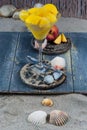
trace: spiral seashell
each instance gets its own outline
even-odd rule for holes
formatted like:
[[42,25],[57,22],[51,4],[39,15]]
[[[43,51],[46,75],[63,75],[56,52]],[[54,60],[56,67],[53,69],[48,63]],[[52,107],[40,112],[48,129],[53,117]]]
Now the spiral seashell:
[[43,104],[41,105],[48,106],[52,106],[53,105],[53,101],[50,99],[48,98],[44,98],[46,99],[43,99],[41,103]]
[[49,123],[53,124],[57,126],[61,126],[65,124],[68,120],[68,116],[67,113],[64,112],[59,110],[55,110],[51,111],[51,112],[49,116]]
[[39,111],[32,112],[28,117],[28,121],[35,125],[39,125],[47,123],[46,122],[47,113],[45,111],[37,110]]

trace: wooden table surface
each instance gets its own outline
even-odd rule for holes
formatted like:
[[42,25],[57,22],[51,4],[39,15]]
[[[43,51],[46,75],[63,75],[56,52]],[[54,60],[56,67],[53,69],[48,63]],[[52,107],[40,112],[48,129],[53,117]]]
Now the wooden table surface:
[[44,55],[44,58],[48,60],[50,60],[54,58],[56,56],[61,56],[65,58],[67,66],[66,67],[66,73],[67,77],[64,83],[57,87],[53,89],[45,90],[38,90],[31,87],[23,83],[20,77],[20,70],[27,62],[25,58],[28,55],[30,55],[36,58],[38,58],[38,52],[32,48],[31,44],[32,34],[28,32],[0,32],[0,93],[6,93],[29,94],[55,94],[74,93],[82,93],[87,94],[87,33],[67,33],[64,35],[68,35],[70,38],[72,42],[72,46],[70,50],[63,54],[59,55]]

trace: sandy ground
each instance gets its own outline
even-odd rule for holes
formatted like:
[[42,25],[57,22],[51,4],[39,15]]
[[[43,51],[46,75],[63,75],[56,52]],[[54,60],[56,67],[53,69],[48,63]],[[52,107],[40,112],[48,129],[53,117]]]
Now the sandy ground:
[[[85,20],[74,18],[67,18],[61,17],[63,18],[60,18],[57,24],[59,28],[59,31],[64,32],[87,32],[87,20]],[[4,18],[0,18],[0,31],[11,31],[9,32],[14,31],[18,32],[23,31],[23,32],[27,30],[25,26],[21,21],[17,20],[15,20],[7,18],[6,19]]]
[[[79,94],[67,94],[67,95],[45,96],[44,95],[40,96],[34,96],[26,95],[28,96],[20,95],[16,95],[10,96],[4,95],[0,95],[0,130],[74,130],[87,130],[87,97],[83,95]],[[38,126],[37,127],[27,121],[27,118],[30,113],[37,110],[43,110],[47,112],[48,113],[50,113],[50,111],[54,110],[57,109],[67,112],[69,116],[69,119],[66,125],[60,127],[49,124],[42,125]],[[57,24],[61,32],[87,32],[87,20],[82,20],[74,18],[61,18]],[[18,20],[0,18],[0,29],[1,33],[3,31],[7,32],[8,31],[27,31],[23,23]],[[44,97],[49,97],[54,101],[54,105],[51,107],[46,107],[41,105],[41,102]]]

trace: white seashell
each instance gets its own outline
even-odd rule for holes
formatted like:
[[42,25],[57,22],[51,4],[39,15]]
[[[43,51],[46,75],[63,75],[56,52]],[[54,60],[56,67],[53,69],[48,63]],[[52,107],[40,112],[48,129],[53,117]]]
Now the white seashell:
[[44,99],[43,99],[41,103],[43,104],[41,105],[48,106],[53,106],[53,102],[50,98],[46,98]]
[[12,5],[3,5],[0,9],[0,16],[7,17],[11,17],[16,9],[16,7]]
[[65,112],[58,110],[54,110],[50,113],[49,118],[49,123],[59,126],[61,126],[65,124],[68,120],[68,116]]
[[64,69],[66,65],[65,60],[64,58],[60,57],[56,56],[58,57],[55,57],[55,58],[51,60],[51,66],[55,68],[56,69]]
[[34,6],[34,7],[38,7],[38,8],[43,6],[44,5],[40,3],[36,3]]
[[36,111],[32,113],[28,116],[28,121],[34,124],[35,125],[39,125],[47,123],[46,122],[47,113],[44,111],[38,110],[40,111]]
[[15,11],[12,17],[14,19],[21,19],[19,17],[20,11]]
[[52,75],[48,75],[44,77],[44,82],[48,84],[50,84],[54,82],[54,79]]

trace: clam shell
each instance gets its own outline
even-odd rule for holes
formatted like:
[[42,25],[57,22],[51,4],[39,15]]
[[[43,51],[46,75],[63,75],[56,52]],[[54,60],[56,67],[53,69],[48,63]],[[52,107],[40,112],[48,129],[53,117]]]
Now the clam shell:
[[48,98],[44,98],[46,99],[43,99],[41,103],[43,104],[41,105],[48,106],[52,106],[53,105],[53,101],[50,99]]
[[68,120],[68,116],[67,113],[64,112],[59,110],[55,110],[51,111],[51,112],[49,116],[49,123],[53,124],[57,126],[61,126],[65,124]]
[[54,82],[54,79],[52,75],[48,75],[44,77],[44,82],[48,84],[50,84]]
[[34,124],[35,125],[39,125],[47,123],[46,122],[47,113],[44,111],[39,110],[39,111],[32,112],[28,117],[28,121]]
[[57,69],[64,69],[66,65],[65,60],[64,58],[58,56],[54,58],[51,60],[51,66]]

